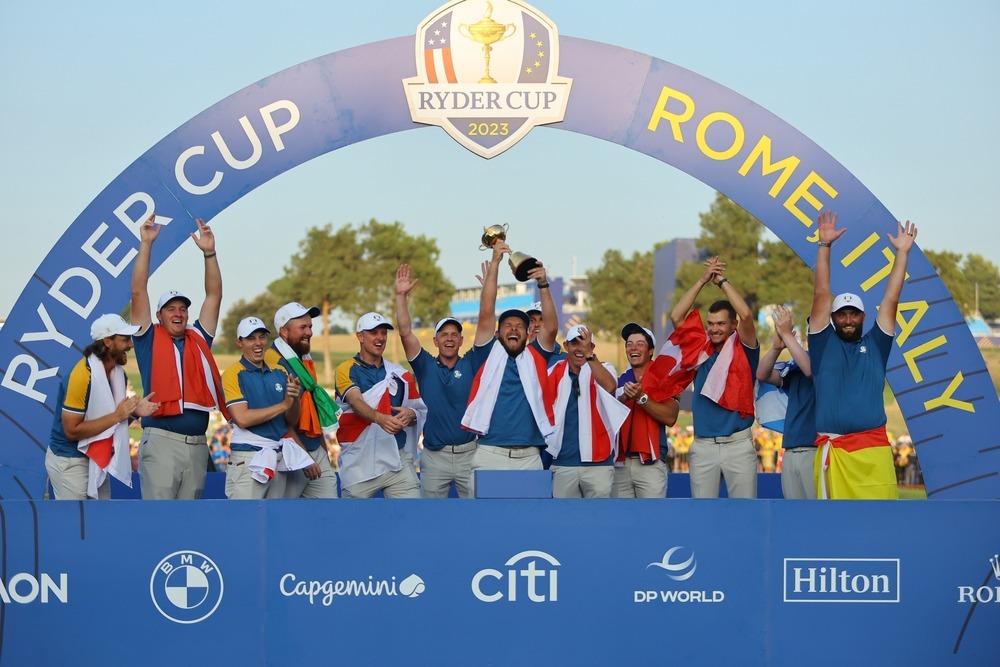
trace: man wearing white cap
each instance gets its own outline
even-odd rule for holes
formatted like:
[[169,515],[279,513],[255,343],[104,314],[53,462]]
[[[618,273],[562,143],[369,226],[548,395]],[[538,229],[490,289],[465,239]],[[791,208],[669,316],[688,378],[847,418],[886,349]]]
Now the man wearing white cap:
[[297,377],[302,386],[300,415],[294,429],[299,440],[314,461],[313,465],[288,475],[285,497],[294,498],[337,498],[337,476],[331,467],[327,450],[327,437],[332,437],[336,430],[339,409],[323,387],[318,384],[316,370],[311,356],[312,320],[321,313],[316,306],[308,308],[297,302],[290,302],[277,309],[273,323],[279,335],[265,354],[265,363],[279,363],[291,377]]
[[553,409],[555,431],[547,440],[547,452],[552,456],[553,498],[610,498],[612,493],[615,453],[619,429],[628,415],[628,409],[613,397],[616,386],[614,366],[598,361],[590,329],[583,325],[570,327],[566,337],[565,353],[550,357],[549,380],[555,393]]
[[532,303],[526,311],[529,318],[528,337],[528,344],[532,343],[537,337],[542,327],[543,322],[541,306],[541,301],[537,301]]
[[110,474],[131,487],[131,466],[127,423],[134,417],[148,416],[159,408],[159,404],[138,396],[128,396],[126,392],[127,382],[123,367],[127,362],[127,353],[133,346],[131,337],[140,328],[127,324],[118,314],[105,314],[94,321],[91,327],[92,343],[83,350],[83,357],[63,379],[58,390],[55,413],[45,465],[57,500],[84,500],[90,498],[110,499]]
[[463,428],[478,435],[476,452],[473,462],[473,474],[478,470],[543,470],[540,452],[554,431],[547,409],[551,402],[547,372],[548,361],[554,352],[558,320],[544,267],[540,264],[529,272],[528,278],[536,281],[541,297],[543,325],[535,341],[528,345],[529,316],[521,309],[509,309],[500,314],[495,332],[493,327],[497,289],[498,268],[504,252],[511,252],[506,243],[493,244],[493,255],[486,269],[480,301],[480,312],[472,358],[477,370],[469,400],[462,422]]
[[140,230],[140,244],[132,275],[132,319],[141,329],[134,337],[136,359],[146,392],[156,394],[161,408],[153,415],[142,420],[143,433],[139,449],[139,471],[143,499],[198,499],[203,491],[210,456],[206,435],[210,412],[217,409],[228,419],[223,397],[219,372],[210,350],[218,322],[222,295],[222,281],[212,230],[200,219],[196,220],[198,231],[190,235],[205,257],[205,298],[198,319],[190,326],[188,315],[191,299],[178,291],[169,291],[160,296],[156,306],[156,324],[153,323],[148,289],[151,249],[162,228],[155,223],[155,213],[145,221]]
[[371,498],[380,490],[386,498],[420,498],[420,492],[414,462],[419,434],[423,428],[427,410],[417,390],[413,375],[402,367],[383,358],[388,333],[394,326],[379,313],[369,312],[359,318],[355,329],[361,350],[355,357],[342,363],[336,372],[336,395],[343,412],[339,422],[338,437],[341,446],[340,471],[344,498]]
[[657,382],[652,373],[647,374],[654,358],[655,340],[652,331],[632,321],[620,330],[629,366],[618,378],[616,395],[629,410],[629,416],[621,427],[616,462],[613,496],[619,498],[665,498],[667,489],[667,467],[662,457],[667,448],[666,427],[676,424],[680,404],[676,396],[662,396],[656,389]]
[[268,347],[268,329],[258,317],[246,317],[238,324],[236,343],[242,353],[241,358],[224,372],[222,378],[226,401],[234,426],[230,439],[231,458],[226,470],[226,497],[232,499],[284,498],[288,477],[316,464],[292,433],[299,417],[301,385],[296,377],[291,375],[275,360],[269,362],[264,359]]
[[396,302],[396,315],[400,339],[428,410],[426,423],[423,430],[423,445],[420,480],[421,494],[424,498],[447,498],[453,483],[459,498],[471,498],[470,482],[472,462],[476,448],[475,435],[462,429],[461,422],[475,373],[470,355],[459,356],[463,342],[462,325],[458,320],[447,316],[435,324],[433,341],[438,353],[436,358],[422,348],[411,327],[408,296],[419,280],[412,277],[411,267],[404,263],[397,270],[395,286]]
[[918,228],[911,223],[897,223],[897,235],[886,234],[896,252],[876,318],[876,325],[864,333],[865,307],[860,297],[851,293],[841,293],[831,302],[831,246],[848,230],[836,228],[837,214],[825,210],[818,218],[818,243],[814,282],[814,296],[809,326],[809,348],[816,399],[817,459],[816,484],[817,496],[822,499],[893,499],[898,497],[893,457],[887,434],[883,395],[886,367],[895,331],[898,304],[906,274],[908,254],[914,243]]

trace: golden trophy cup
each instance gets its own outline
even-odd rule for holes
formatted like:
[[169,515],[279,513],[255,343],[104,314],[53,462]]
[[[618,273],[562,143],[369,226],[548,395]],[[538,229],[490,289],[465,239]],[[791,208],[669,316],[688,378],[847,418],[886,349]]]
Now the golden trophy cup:
[[[538,260],[522,252],[511,251],[508,262],[516,279],[521,282],[526,282],[528,278],[528,272],[539,265]],[[482,243],[479,250],[489,250],[497,241],[505,241],[509,225],[505,223],[502,225],[496,224],[483,228]]]
[[477,83],[498,83],[491,77],[489,68],[492,45],[512,36],[516,31],[516,25],[512,23],[506,24],[498,23],[491,18],[493,8],[491,2],[486,2],[487,8],[483,18],[471,26],[463,23],[458,26],[458,31],[462,36],[481,44],[484,55],[485,65],[485,74]]

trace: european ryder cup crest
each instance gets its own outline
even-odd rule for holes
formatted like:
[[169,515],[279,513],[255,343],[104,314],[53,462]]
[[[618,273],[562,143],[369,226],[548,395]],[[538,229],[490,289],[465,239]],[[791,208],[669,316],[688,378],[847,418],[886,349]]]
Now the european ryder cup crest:
[[558,76],[559,46],[557,28],[546,16],[527,4],[516,0],[457,0],[438,8],[418,26],[416,40],[416,77],[402,80],[413,121],[439,126],[466,148],[484,158],[492,158],[514,145],[535,126],[563,121],[571,87],[571,79]]

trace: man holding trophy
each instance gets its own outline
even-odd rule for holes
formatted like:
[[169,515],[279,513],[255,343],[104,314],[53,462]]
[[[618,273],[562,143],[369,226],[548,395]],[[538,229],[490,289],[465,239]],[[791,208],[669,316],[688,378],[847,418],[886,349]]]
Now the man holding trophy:
[[496,331],[492,331],[497,291],[498,268],[504,252],[510,252],[505,243],[507,228],[496,225],[484,230],[483,246],[492,248],[493,254],[484,277],[480,308],[480,319],[471,356],[476,373],[462,427],[478,435],[478,444],[472,465],[473,489],[475,470],[542,470],[540,451],[546,446],[545,439],[555,431],[546,406],[552,403],[546,381],[548,360],[554,351],[558,320],[544,267],[536,260],[521,253],[511,252],[510,264],[519,281],[536,280],[540,294],[543,325],[536,340],[528,345],[529,317],[523,310],[507,309],[500,316]]

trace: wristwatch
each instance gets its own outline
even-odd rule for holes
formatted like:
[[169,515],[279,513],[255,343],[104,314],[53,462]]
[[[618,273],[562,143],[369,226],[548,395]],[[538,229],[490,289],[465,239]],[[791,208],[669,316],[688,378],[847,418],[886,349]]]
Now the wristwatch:
[[586,356],[585,361],[589,362],[594,361],[597,359],[596,355],[591,355],[587,357]]
[[643,393],[636,401],[638,405],[645,405],[649,399],[648,394],[644,393]]

